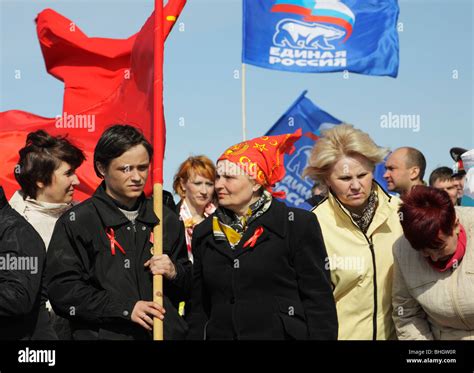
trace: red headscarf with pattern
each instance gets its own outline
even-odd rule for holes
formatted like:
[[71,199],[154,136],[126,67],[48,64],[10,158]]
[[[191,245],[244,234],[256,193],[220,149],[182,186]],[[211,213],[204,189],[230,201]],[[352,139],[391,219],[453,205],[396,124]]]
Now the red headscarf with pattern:
[[284,154],[291,154],[295,151],[294,143],[301,138],[303,130],[299,129],[291,134],[285,134],[274,136],[263,136],[239,143],[227,149],[218,159],[218,161],[227,160],[237,165],[258,183],[270,192],[274,196],[278,198],[285,198],[285,193],[281,191],[275,193],[272,189],[275,183],[281,180],[285,176]]

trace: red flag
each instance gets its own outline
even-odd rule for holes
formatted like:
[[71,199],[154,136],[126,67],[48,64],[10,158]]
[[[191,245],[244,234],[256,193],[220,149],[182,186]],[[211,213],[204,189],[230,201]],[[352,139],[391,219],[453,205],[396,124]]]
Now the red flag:
[[[37,33],[48,72],[65,83],[63,109],[60,118],[45,118],[26,112],[13,110],[0,113],[0,183],[4,188],[8,198],[19,188],[13,173],[18,160],[18,150],[24,146],[27,133],[41,128],[53,135],[63,135],[67,133],[69,139],[83,150],[87,158],[86,162],[76,171],[81,183],[77,188],[75,199],[82,200],[90,196],[100,182],[93,170],[93,151],[98,139],[105,128],[113,124],[130,124],[141,128],[148,140],[152,143],[153,107],[153,65],[154,15],[152,14],[138,33],[126,39],[91,38],[84,34],[74,23],[51,9],[46,9],[37,16]],[[164,37],[166,38],[185,4],[187,0],[170,0],[164,10]],[[145,192],[151,194],[151,180],[149,180]],[[154,149],[161,153],[165,149]],[[165,132],[158,135],[165,137]]]

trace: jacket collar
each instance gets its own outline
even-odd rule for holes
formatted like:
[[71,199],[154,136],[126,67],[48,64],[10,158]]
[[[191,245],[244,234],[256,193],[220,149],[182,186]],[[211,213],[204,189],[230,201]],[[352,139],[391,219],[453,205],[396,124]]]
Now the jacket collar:
[[378,206],[374,217],[372,222],[368,228],[367,235],[370,236],[374,233],[374,231],[384,224],[394,212],[397,213],[398,206],[392,202],[393,197],[386,192],[381,185],[374,181],[378,198]]
[[0,185],[0,209],[2,209],[9,204],[8,203],[3,189]]
[[26,196],[24,194],[21,190],[17,190],[11,198],[9,202],[10,206],[20,213],[22,215],[26,214],[26,210],[34,210],[53,217],[58,218],[68,210],[74,205],[78,203],[74,202],[68,203],[56,203],[42,202]]
[[288,213],[288,209],[284,203],[278,201],[274,198],[269,209],[259,218],[254,221],[249,228],[253,232],[257,227],[262,226],[266,228],[282,238],[286,236],[287,232],[286,233],[287,226],[284,221],[289,218]]
[[458,217],[466,232],[467,239],[467,243],[465,257],[463,260],[465,263],[463,266],[465,271],[470,273],[474,273],[474,224],[472,224],[473,220],[473,212],[470,210],[474,211],[471,207],[455,206],[456,214],[457,218]]
[[[125,224],[127,224],[129,221],[116,205],[111,197],[105,192],[105,182],[102,182],[96,190],[92,198],[92,202],[96,208],[101,219],[107,227],[113,227]],[[139,208],[139,213],[136,220],[140,221],[148,225],[155,225],[159,223],[159,220],[156,216],[153,210],[151,201],[145,197],[144,193],[140,196],[141,202]]]
[[474,243],[473,245],[474,235],[472,234],[473,228],[471,227],[473,226],[469,227],[464,226],[465,230],[466,230],[467,238],[466,252],[465,254],[466,258],[466,262],[465,271],[470,273],[470,274],[474,273]]
[[[391,196],[374,180],[374,186],[378,201],[378,205],[372,221],[365,235],[369,238],[373,233],[373,232],[383,224],[393,212],[393,208],[390,204],[393,197]],[[348,210],[342,204],[332,192],[329,192],[327,199],[336,216],[346,222],[350,222],[360,230],[357,225],[353,220]]]

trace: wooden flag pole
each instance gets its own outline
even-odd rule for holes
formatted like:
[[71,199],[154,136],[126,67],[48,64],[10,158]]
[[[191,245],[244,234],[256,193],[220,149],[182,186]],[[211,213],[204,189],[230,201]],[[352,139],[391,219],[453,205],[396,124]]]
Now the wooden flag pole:
[[[159,224],[154,227],[153,232],[154,239],[153,246],[154,255],[162,255],[163,251],[163,171],[164,145],[164,123],[163,100],[163,69],[164,55],[163,0],[155,0],[154,33],[154,80],[153,84],[154,100],[153,104],[154,108],[153,113],[153,145],[154,149],[153,164],[153,199],[154,211],[159,220]],[[163,306],[163,275],[153,275],[153,301]],[[158,318],[153,318],[153,340],[163,340],[163,321]]]
[[241,76],[242,84],[242,133],[243,141],[246,141],[246,64],[243,63],[242,66]]

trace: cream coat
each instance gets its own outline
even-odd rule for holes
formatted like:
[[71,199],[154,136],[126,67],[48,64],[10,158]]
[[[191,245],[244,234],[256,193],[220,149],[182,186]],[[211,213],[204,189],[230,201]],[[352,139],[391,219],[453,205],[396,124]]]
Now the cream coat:
[[467,245],[464,257],[459,266],[445,272],[439,272],[432,268],[420,252],[414,250],[404,237],[397,241],[394,247],[395,264],[394,269],[393,298],[393,316],[398,337],[404,340],[456,340],[460,339],[474,340],[474,207],[456,207],[456,214],[467,233]]
[[331,270],[331,278],[338,316],[339,326],[339,340],[382,340],[395,338],[395,333],[392,317],[392,308],[391,301],[393,256],[392,251],[393,243],[403,234],[397,211],[400,199],[387,195],[377,183],[376,190],[379,202],[375,215],[365,235],[351,218],[349,213],[332,194],[318,205],[313,211],[317,216],[322,229],[323,236],[329,258],[327,262]]

